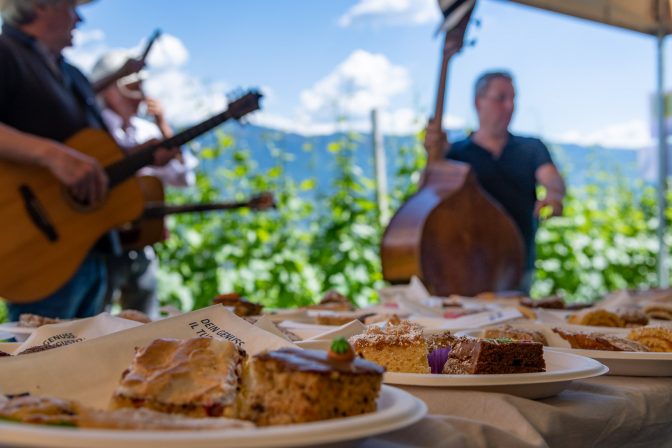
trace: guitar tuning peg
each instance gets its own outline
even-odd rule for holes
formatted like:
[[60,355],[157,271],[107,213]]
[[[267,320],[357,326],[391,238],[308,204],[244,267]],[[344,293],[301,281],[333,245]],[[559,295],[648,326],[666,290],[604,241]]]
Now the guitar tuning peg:
[[477,43],[477,39],[471,39],[467,41],[466,45],[470,47],[475,47]]
[[482,24],[480,19],[474,19],[474,24],[477,28],[481,28],[481,24]]

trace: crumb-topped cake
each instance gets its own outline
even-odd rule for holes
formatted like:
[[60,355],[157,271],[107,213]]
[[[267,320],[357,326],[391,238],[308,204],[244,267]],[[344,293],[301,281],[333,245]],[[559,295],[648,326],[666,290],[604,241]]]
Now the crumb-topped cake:
[[129,368],[122,374],[122,378],[113,395],[111,408],[144,407],[162,412],[182,414],[195,417],[215,416],[236,417],[238,412],[238,393],[244,355],[232,342],[203,338],[193,338],[184,340],[168,339],[157,339],[147,346],[138,350]]
[[245,381],[245,397],[242,417],[262,426],[308,422],[357,415],[375,411],[377,397],[380,390],[384,368],[371,362],[356,357],[348,346],[349,354],[344,352],[341,356],[330,356],[331,352],[287,348],[255,355],[250,361]]
[[455,342],[444,366],[443,373],[448,374],[505,374],[541,372],[545,371],[545,362],[543,356],[543,345],[537,342],[527,341],[515,341],[511,339],[488,339],[460,338]]
[[384,366],[387,371],[411,373],[430,373],[430,367],[428,361],[428,345],[421,327],[408,321],[402,321],[397,325],[388,324],[383,328],[375,326],[369,327],[364,333],[353,336],[349,340],[358,356]]
[[531,329],[514,327],[508,324],[504,324],[493,327],[486,328],[483,332],[483,337],[492,339],[505,338],[509,338],[518,341],[531,341],[538,342],[548,347],[548,343],[544,334],[540,331]]

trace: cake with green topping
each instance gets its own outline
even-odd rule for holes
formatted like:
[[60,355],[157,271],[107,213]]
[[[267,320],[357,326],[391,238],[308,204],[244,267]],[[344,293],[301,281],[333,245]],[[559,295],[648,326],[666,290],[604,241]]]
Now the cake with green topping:
[[371,362],[355,357],[350,345],[344,339],[333,342],[331,352],[287,348],[258,354],[251,359],[244,387],[246,398],[242,417],[262,426],[308,422],[357,415],[376,411],[376,402],[381,386],[384,368]]

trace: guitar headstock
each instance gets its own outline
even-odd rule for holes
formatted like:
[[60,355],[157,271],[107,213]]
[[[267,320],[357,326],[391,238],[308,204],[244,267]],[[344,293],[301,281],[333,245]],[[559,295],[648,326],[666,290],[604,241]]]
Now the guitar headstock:
[[228,112],[232,118],[239,119],[250,113],[260,109],[260,100],[263,96],[258,90],[249,90],[247,92],[237,96],[237,98],[229,102],[228,108]]
[[269,192],[264,192],[257,195],[250,199],[249,203],[249,207],[254,210],[263,210],[277,207],[274,198],[273,193]]

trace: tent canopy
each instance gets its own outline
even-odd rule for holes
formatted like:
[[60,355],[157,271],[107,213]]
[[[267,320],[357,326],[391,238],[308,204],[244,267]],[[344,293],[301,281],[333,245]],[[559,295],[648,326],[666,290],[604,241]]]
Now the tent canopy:
[[508,0],[509,2],[522,4],[542,9],[619,27],[655,36],[672,34],[672,0]]

